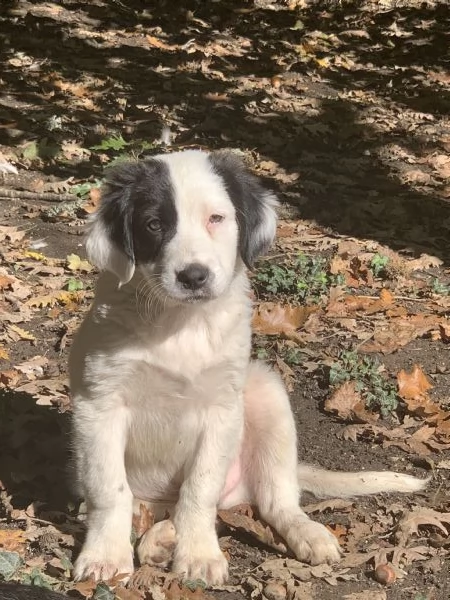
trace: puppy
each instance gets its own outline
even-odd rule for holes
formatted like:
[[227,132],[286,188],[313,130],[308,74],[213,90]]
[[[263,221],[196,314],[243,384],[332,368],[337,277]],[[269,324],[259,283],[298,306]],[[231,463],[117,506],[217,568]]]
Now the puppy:
[[[88,510],[87,536],[74,568],[75,578],[109,579],[116,573],[132,573],[133,551],[130,540],[133,503],[147,502],[157,513],[172,509],[173,521],[148,532],[137,551],[142,561],[168,563],[174,545],[172,568],[186,578],[221,584],[227,577],[228,564],[219,547],[215,528],[216,510],[247,502],[257,505],[261,517],[279,532],[299,560],[314,564],[337,561],[341,556],[337,540],[324,526],[309,519],[299,506],[300,491],[309,490],[319,496],[349,496],[394,491],[409,492],[420,490],[426,482],[407,475],[388,472],[333,473],[298,464],[295,425],[288,398],[280,377],[263,364],[250,361],[251,304],[246,267],[269,248],[276,232],[276,198],[232,155],[191,150],[124,164],[110,170],[104,187],[101,204],[91,223],[87,243],[88,257],[104,272],[99,281],[93,305],[73,343],[70,361],[71,388],[74,402],[74,443],[79,479]],[[164,550],[158,558],[151,555],[155,547]]]

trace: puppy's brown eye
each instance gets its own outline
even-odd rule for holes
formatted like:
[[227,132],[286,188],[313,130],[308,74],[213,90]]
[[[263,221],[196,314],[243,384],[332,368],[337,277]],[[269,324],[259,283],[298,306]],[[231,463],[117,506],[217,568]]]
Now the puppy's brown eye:
[[221,223],[224,219],[225,218],[223,215],[215,214],[214,214],[209,217],[209,222],[210,224],[214,224]]
[[147,229],[154,232],[160,231],[162,227],[161,221],[158,219],[152,219],[148,221],[146,225]]

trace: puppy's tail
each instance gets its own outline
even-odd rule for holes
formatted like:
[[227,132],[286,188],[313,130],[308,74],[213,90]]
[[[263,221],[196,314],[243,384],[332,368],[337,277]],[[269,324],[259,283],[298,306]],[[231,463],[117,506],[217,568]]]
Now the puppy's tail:
[[334,472],[302,464],[298,466],[297,474],[301,490],[310,492],[319,498],[334,497],[344,498],[358,496],[375,494],[385,492],[416,492],[422,490],[431,478],[422,479],[405,474],[390,471],[382,472],[369,471],[351,472]]

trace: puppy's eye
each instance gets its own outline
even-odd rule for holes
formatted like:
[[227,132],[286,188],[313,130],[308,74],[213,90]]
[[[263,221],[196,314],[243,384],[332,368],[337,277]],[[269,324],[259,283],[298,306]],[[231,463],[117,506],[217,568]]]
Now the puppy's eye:
[[160,220],[155,218],[148,221],[146,224],[147,229],[151,231],[156,232],[160,231],[162,228],[162,224]]
[[223,215],[215,214],[214,214],[209,217],[209,222],[210,224],[214,224],[221,223],[224,219],[225,218]]

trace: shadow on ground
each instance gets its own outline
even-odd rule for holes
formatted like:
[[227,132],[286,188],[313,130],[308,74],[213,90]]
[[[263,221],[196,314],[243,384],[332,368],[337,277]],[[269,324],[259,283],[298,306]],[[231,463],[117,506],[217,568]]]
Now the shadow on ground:
[[[450,255],[450,209],[441,190],[443,181],[426,167],[423,178],[408,180],[411,158],[400,159],[389,150],[398,147],[419,163],[426,155],[448,151],[450,95],[443,82],[448,44],[448,8],[443,4],[369,12],[366,3],[312,3],[308,9],[289,10],[281,1],[262,9],[248,2],[205,3],[192,0],[183,3],[130,1],[61,2],[57,5],[19,0],[9,3],[0,22],[0,36],[4,43],[3,91],[0,100],[3,112],[0,142],[13,147],[33,137],[61,141],[62,134],[90,146],[112,131],[127,137],[155,141],[166,123],[172,128],[176,147],[197,146],[211,148],[229,146],[251,150],[257,162],[272,160],[288,174],[285,182],[274,182],[286,200],[299,207],[300,214],[345,235],[373,238],[396,249],[406,249],[413,254],[432,253],[448,262]],[[63,175],[78,173],[101,173],[102,164],[92,159],[76,165],[45,162],[43,171]],[[49,119],[62,119],[63,132],[49,131]],[[273,85],[272,76],[282,75],[282,85]],[[373,104],[372,118],[366,118],[367,107]],[[346,67],[338,66],[344,55]],[[298,110],[309,103],[310,110]]]

